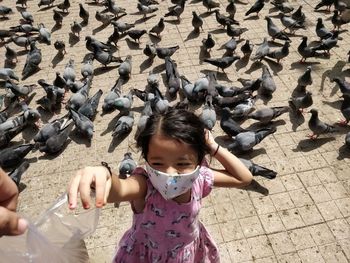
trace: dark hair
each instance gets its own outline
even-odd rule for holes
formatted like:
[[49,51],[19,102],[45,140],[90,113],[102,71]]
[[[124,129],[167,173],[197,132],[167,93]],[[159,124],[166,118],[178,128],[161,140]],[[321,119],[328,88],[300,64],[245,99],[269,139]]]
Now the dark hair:
[[189,111],[183,109],[169,108],[165,113],[161,114],[156,113],[150,116],[142,133],[137,138],[137,147],[142,150],[142,155],[146,161],[149,148],[149,144],[151,137],[159,132],[167,136],[180,141],[189,145],[198,153],[198,162],[201,162],[205,155],[211,151],[206,144],[205,134],[204,130],[205,126],[195,114]]

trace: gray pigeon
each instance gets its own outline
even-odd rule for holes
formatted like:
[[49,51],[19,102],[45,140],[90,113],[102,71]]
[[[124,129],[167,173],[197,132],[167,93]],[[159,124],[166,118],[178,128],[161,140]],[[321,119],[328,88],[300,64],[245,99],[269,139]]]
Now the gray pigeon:
[[272,170],[254,163],[250,160],[239,158],[239,159],[249,170],[252,174],[254,176],[260,176],[264,177],[268,179],[274,179],[276,176],[277,174],[278,173]]
[[120,97],[115,99],[112,103],[113,103],[113,108],[118,110],[121,112],[126,112],[130,110],[132,106],[133,102],[133,90],[130,90],[129,93]]
[[115,138],[122,138],[131,132],[134,122],[134,116],[132,111],[129,111],[127,115],[124,115],[119,118],[114,128],[112,135]]
[[26,79],[28,77],[33,74],[39,69],[39,65],[41,62],[42,61],[42,57],[41,50],[36,47],[35,42],[36,41],[34,41],[30,43],[31,48],[27,56],[26,61],[24,67],[22,71],[22,80]]
[[94,130],[94,126],[91,120],[87,117],[81,113],[78,112],[72,109],[70,109],[70,112],[73,120],[78,131],[83,135],[87,137],[90,142],[92,138]]
[[346,95],[342,95],[342,96],[344,99],[341,105],[341,106],[340,110],[345,119],[338,122],[339,125],[347,125],[347,124],[350,120],[350,97]]
[[330,9],[333,4],[334,4],[334,0],[321,0],[315,7],[314,9],[317,10],[323,7],[324,7],[328,8],[326,9],[329,13],[330,11]]
[[67,115],[66,115],[62,117],[54,120],[44,125],[33,138],[36,143],[44,143],[50,138],[54,135],[58,133],[60,129],[65,126],[65,125],[68,120]]
[[150,101],[145,101],[144,103],[144,107],[142,111],[141,115],[137,124],[137,129],[135,133],[135,139],[143,132],[146,126],[147,121],[152,114],[152,110],[151,103]]
[[0,79],[5,80],[10,79],[8,78],[13,79],[14,79],[18,81],[19,79],[11,68],[0,68]]
[[350,97],[350,83],[346,81],[339,78],[340,77],[334,77],[332,81],[336,82],[338,85],[342,94]]
[[83,22],[84,24],[88,24],[89,17],[89,13],[84,7],[81,2],[80,4],[79,2],[79,17],[83,19]]
[[6,50],[5,55],[7,61],[11,63],[13,63],[13,61],[14,59],[17,64],[18,61],[17,56],[17,52],[13,49],[11,48],[7,45],[5,45]]
[[282,31],[273,23],[271,18],[267,16],[265,16],[265,20],[267,20],[267,29],[269,36],[271,36],[273,41],[276,39],[287,41],[290,41],[289,37]]
[[182,92],[187,100],[191,102],[195,102],[198,101],[199,97],[194,92],[194,84],[189,81],[184,75],[182,75],[180,76],[181,80],[181,84]]
[[36,28],[30,24],[20,24],[22,25],[14,26],[10,27],[10,31],[17,32],[25,33],[26,35],[30,34],[34,32],[38,32],[39,31],[38,28]]
[[48,83],[43,79],[38,79],[38,84],[42,86],[46,93],[46,96],[41,99],[35,101],[45,109],[51,112],[53,112],[61,107],[61,102],[63,101],[65,94],[65,89],[52,85]]
[[132,172],[136,169],[137,165],[132,156],[131,152],[128,152],[124,154],[124,157],[122,161],[120,162],[119,167],[119,178],[124,179],[125,179],[132,174]]
[[95,15],[95,19],[100,22],[101,22],[103,26],[106,26],[111,23],[112,19],[114,19],[114,16],[110,14],[106,13],[101,13],[103,12],[96,11]]
[[307,58],[319,56],[321,55],[315,50],[307,45],[307,40],[309,39],[305,36],[302,37],[302,41],[299,45],[297,51],[298,49],[298,53],[302,56],[302,60],[301,58],[300,62],[301,63],[305,62]]
[[263,0],[257,0],[250,8],[245,14],[245,16],[247,16],[253,13],[256,13],[257,17],[258,16],[260,11],[262,10],[264,6],[264,2],[266,1]]
[[298,79],[298,81],[297,81],[299,86],[304,87],[305,87],[312,84],[313,82],[311,75],[311,70],[312,70],[311,66],[308,66],[306,70]]
[[270,72],[267,66],[263,64],[262,69],[262,81],[261,86],[259,90],[260,94],[268,96],[271,96],[273,92],[274,93],[276,89],[276,85]]
[[289,55],[289,51],[290,43],[289,41],[285,41],[284,45],[280,48],[275,49],[270,51],[269,52],[267,55],[268,57],[273,58],[277,60],[277,63],[280,63],[280,59],[281,60]]
[[157,11],[158,11],[158,7],[154,5],[150,5],[148,6],[144,5],[139,2],[137,4],[137,8],[139,12],[139,13],[144,15],[144,18],[146,18],[147,14],[151,14]]
[[273,132],[277,132],[275,127],[271,127],[269,128],[265,128],[255,131],[249,131],[240,133],[234,138],[234,142],[230,144],[227,146],[228,150],[234,153],[239,153],[246,152],[252,150],[254,146],[258,144],[265,138],[269,135],[275,133]]
[[209,94],[206,98],[205,104],[203,105],[201,115],[200,113],[199,117],[201,121],[207,129],[211,130],[214,128],[216,121],[216,113],[214,107],[212,103],[212,98]]
[[53,11],[53,19],[55,22],[55,26],[57,27],[61,27],[63,22],[63,18],[64,18],[60,11],[54,10]]
[[177,46],[167,47],[164,48],[160,47],[156,47],[156,52],[158,57],[162,59],[165,59],[167,57],[171,57],[179,48],[178,44]]
[[80,37],[80,32],[82,31],[82,27],[81,24],[75,21],[74,20],[72,25],[71,23],[71,29],[72,33],[76,36],[77,35],[79,39]]
[[111,21],[111,22],[120,33],[124,33],[131,29],[135,27],[135,25],[133,22],[132,24],[120,21]]
[[247,118],[257,120],[262,124],[268,124],[274,119],[289,111],[289,107],[287,106],[283,106],[285,107],[268,107],[255,111],[252,113],[248,114]]
[[318,50],[322,50],[329,55],[330,55],[330,49],[334,48],[337,44],[338,40],[338,37],[339,31],[334,31],[333,35],[329,38],[322,40],[321,44],[320,44],[316,46],[311,48],[311,49],[316,51]]
[[297,97],[293,97],[289,99],[289,102],[292,107],[295,110],[299,110],[302,114],[304,109],[309,107],[313,104],[312,93],[310,92],[306,92],[305,95],[304,95]]
[[99,47],[98,46],[94,46],[94,50],[93,55],[94,53],[94,59],[95,59],[106,67],[109,64],[113,62],[120,63],[124,62],[122,61],[120,57],[116,57],[114,56],[110,53],[103,50]]
[[237,10],[235,4],[235,0],[229,0],[229,4],[226,7],[226,11],[229,15],[230,17],[234,19],[234,17],[236,13]]
[[93,60],[94,59],[91,58],[87,59],[85,63],[82,65],[81,70],[81,75],[82,75],[84,79],[89,78],[93,79],[92,78],[94,75],[94,73]]
[[54,45],[55,49],[63,55],[67,53],[65,48],[65,44],[64,41],[60,40],[56,40],[54,43]]
[[56,7],[66,13],[68,13],[68,9],[70,8],[70,2],[69,0],[65,0],[61,3],[56,5]]
[[220,69],[224,72],[225,72],[224,70],[233,64],[235,61],[240,59],[240,57],[238,56],[226,56],[224,57],[215,59],[209,58],[204,59],[203,61],[213,65]]
[[145,54],[149,59],[153,60],[154,58],[157,54],[156,52],[156,48],[154,44],[152,43],[150,44],[146,44],[145,48],[143,50],[143,54]]
[[78,111],[81,106],[85,103],[88,98],[89,93],[91,85],[91,82],[89,78],[88,77],[85,81],[84,86],[71,96],[67,104],[68,107],[76,111]]
[[293,13],[292,13],[291,17],[302,24],[304,24],[305,20],[305,16],[306,17],[304,13],[302,11],[302,5],[300,5],[298,9]]
[[279,11],[283,13],[283,14],[292,12],[294,9],[295,8],[288,3],[289,2],[284,2],[280,3],[279,1],[272,1],[271,4],[275,6]]
[[247,28],[233,27],[232,25],[228,24],[227,25],[227,29],[226,31],[227,35],[233,38],[237,36],[240,41],[241,36],[243,33],[248,31],[248,29]]
[[130,37],[136,42],[140,43],[140,39],[143,35],[147,33],[147,31],[143,29],[144,30],[135,29],[131,30],[130,30],[125,33]]
[[34,145],[35,144],[24,144],[22,145],[9,147],[4,149],[0,151],[0,167],[5,168],[15,167],[16,166],[22,162],[22,161],[29,152],[33,149]]
[[56,134],[53,135],[44,142],[46,143],[42,143],[39,147],[40,152],[44,152],[48,154],[55,154],[59,152],[63,149],[66,144],[69,135],[73,126],[73,122],[72,122],[67,125],[66,125],[59,130],[58,130]]
[[66,65],[63,73],[63,77],[65,81],[67,86],[71,89],[75,80],[76,74],[75,76],[74,61],[73,59],[69,59],[68,63]]
[[25,22],[31,23],[30,24],[34,22],[34,18],[32,14],[30,12],[26,11],[21,11],[20,13]]
[[91,120],[93,120],[97,112],[97,108],[101,97],[103,93],[101,89],[99,89],[91,98],[87,99],[83,105],[79,108],[78,112],[84,115],[90,119]]
[[51,45],[51,32],[47,29],[43,23],[41,23],[38,25],[39,33],[39,37],[40,41],[41,41],[49,45]]
[[159,22],[154,26],[153,26],[149,32],[150,34],[152,33],[157,35],[157,37],[160,37],[160,35],[163,31],[165,27],[164,20],[164,18],[160,18]]
[[22,176],[29,167],[29,162],[25,161],[24,161],[15,169],[8,174],[10,178],[14,181],[18,188],[20,185],[20,184]]
[[123,62],[120,65],[118,69],[118,72],[121,78],[128,79],[130,78],[132,69],[132,57],[131,55],[127,55],[127,56]]
[[33,38],[31,37],[20,36],[14,35],[15,36],[11,36],[11,38],[10,38],[12,42],[16,44],[16,45],[21,47],[25,47],[26,51],[27,50],[29,45],[30,45],[31,41],[33,41]]
[[[177,19],[179,22],[181,19],[180,17],[183,12],[184,12],[185,4],[186,0],[181,0],[181,2],[177,5],[170,7],[169,8],[169,12],[164,15],[164,17],[174,16],[178,18]],[[213,1],[211,0],[206,0],[209,1]],[[204,0],[202,1],[207,1],[205,0]]]
[[224,44],[224,48],[226,49],[226,53],[229,54],[233,54],[235,51],[237,47],[237,43],[235,39],[233,38],[232,37],[229,41]]
[[287,29],[289,29],[290,33],[293,34],[295,33],[295,31],[302,28],[305,29],[305,26],[301,23],[296,20],[295,20],[291,17],[284,14],[285,13],[281,13],[279,14],[281,22],[285,28],[284,30]]
[[235,106],[231,113],[231,116],[235,119],[242,119],[248,116],[249,113],[254,110],[255,101],[256,99],[256,95],[255,97],[249,98],[241,102]]
[[323,23],[323,22],[322,18],[318,18],[317,20],[316,29],[316,33],[318,37],[322,40],[322,39],[326,39],[332,36],[333,35],[330,31],[326,29]]
[[38,7],[40,8],[42,6],[52,6],[55,0],[39,0]]
[[86,44],[85,42],[85,46],[89,51],[94,52],[94,48],[98,48],[105,51],[111,51],[111,47],[109,45],[102,42],[90,36],[86,36],[85,38]]
[[[18,135],[23,129],[23,127],[21,126],[19,126],[12,129],[5,131],[4,132],[0,131],[0,149],[8,146],[12,139]],[[0,115],[0,122],[2,117]]]
[[251,60],[256,61],[254,60],[258,60],[260,61],[268,54],[270,49],[268,43],[266,36],[263,40],[263,41],[258,47],[255,53],[252,57]]
[[115,105],[114,103],[116,99],[120,98],[121,94],[121,87],[123,83],[124,80],[119,78],[118,80],[112,88],[107,94],[105,98],[103,103],[102,108],[104,112],[111,111],[115,109]]
[[118,18],[122,16],[126,15],[126,11],[125,8],[123,8],[117,5],[114,1],[115,0],[106,0],[107,8],[107,9],[110,13],[114,14],[116,18]]
[[312,115],[308,123],[308,126],[313,133],[309,136],[312,139],[316,139],[320,134],[331,133],[336,131],[335,127],[331,125],[325,123],[320,120],[318,116],[318,111],[315,109],[311,109],[310,112]]
[[229,108],[226,107],[222,109],[220,124],[220,126],[225,133],[230,137],[238,135],[239,133],[248,131],[240,127],[240,125],[231,117],[231,113]]
[[208,33],[208,37],[207,38],[202,40],[203,48],[208,52],[209,49],[209,53],[214,46],[215,46],[215,42],[213,38],[212,39],[212,34]]
[[21,86],[16,84],[10,79],[8,79],[5,84],[5,88],[11,90],[12,93],[18,98],[27,98],[28,96],[33,90],[35,86],[36,85],[23,85]]
[[211,12],[211,9],[216,8],[220,6],[220,3],[216,2],[213,0],[203,0],[202,2],[204,6],[205,7],[206,7],[208,12]]
[[199,31],[199,29],[200,27],[203,31],[203,27],[202,27],[204,22],[202,18],[194,11],[192,11],[192,16],[193,14],[192,20],[191,22],[194,29],[194,31]]
[[165,62],[167,81],[168,91],[171,98],[175,98],[177,93],[179,90],[181,85],[181,81],[180,76],[178,72],[176,63],[169,57],[167,57],[165,58]]
[[348,147],[346,148],[350,148],[350,132],[348,132],[345,137],[345,145]]

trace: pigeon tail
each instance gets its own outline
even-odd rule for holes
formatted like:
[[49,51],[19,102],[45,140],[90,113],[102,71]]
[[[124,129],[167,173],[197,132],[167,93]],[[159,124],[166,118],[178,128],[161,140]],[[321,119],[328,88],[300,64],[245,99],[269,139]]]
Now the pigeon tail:
[[9,174],[10,178],[14,181],[17,186],[18,187],[20,183],[21,179],[21,178],[24,173],[28,168],[30,164],[26,161],[24,161],[20,166],[11,172]]
[[261,142],[263,139],[269,135],[274,133],[275,131],[276,133],[276,127],[271,127],[269,128],[264,128],[257,131],[256,132],[256,137],[255,135],[256,143],[256,144]]
[[268,179],[274,179],[276,176],[277,174],[278,173],[272,170],[259,165],[255,165],[257,164],[253,165],[251,169],[250,170],[253,176],[260,176],[264,177]]

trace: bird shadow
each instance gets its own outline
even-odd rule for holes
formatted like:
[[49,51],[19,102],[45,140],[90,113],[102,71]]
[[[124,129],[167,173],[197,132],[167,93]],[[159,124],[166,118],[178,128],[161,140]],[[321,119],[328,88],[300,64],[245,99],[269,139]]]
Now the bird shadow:
[[34,137],[38,132],[39,131],[38,127],[37,127],[34,125],[30,125],[26,127],[22,132],[22,137],[25,142],[25,143],[29,143]]
[[236,71],[238,71],[243,68],[244,68],[248,65],[250,56],[244,56],[241,58],[235,63]]
[[115,65],[117,66],[105,66],[97,68],[94,69],[94,75],[97,76],[103,74],[119,67],[119,65]]
[[17,56],[22,56],[27,54],[28,52],[28,50],[21,50],[17,52]]
[[284,44],[271,40],[269,40],[268,43],[269,46],[272,47],[282,47]]
[[336,77],[343,77],[343,69],[346,64],[346,62],[341,60],[338,60],[331,69],[324,71],[322,75],[321,80],[320,90],[321,92],[324,90],[325,82],[326,78],[329,78],[331,80]]
[[310,139],[311,138],[300,140],[295,149],[292,149],[294,153],[295,152],[309,152],[314,150],[331,141],[333,141],[336,139],[333,137],[324,137],[326,138],[322,138]]
[[316,65],[321,64],[320,62],[310,61],[303,62],[297,61],[298,62],[294,62],[290,64],[290,69],[288,70],[301,69],[302,69],[308,66]]
[[76,128],[70,133],[69,137],[76,143],[80,145],[83,144],[87,147],[91,147],[91,140],[89,140],[84,136],[82,136],[81,132],[79,132]]
[[252,149],[248,151],[244,152],[237,152],[236,155],[240,157],[245,159],[249,159],[249,160],[254,158],[255,157],[260,155],[264,155],[267,154],[266,150],[263,148],[259,148],[257,149]]
[[[231,82],[233,81],[227,77],[229,76],[224,72],[222,72],[216,71],[216,74],[217,80]],[[211,70],[205,70],[207,69],[199,71],[205,75],[209,74],[209,73],[214,71]]]
[[144,72],[147,69],[152,66],[152,65],[154,61],[154,59],[149,57],[140,64],[140,73]]
[[150,39],[153,44],[157,44],[161,41],[161,37],[155,36],[157,35],[149,34],[148,34]]
[[88,21],[83,21],[79,24],[83,27],[86,27],[88,25]]
[[200,47],[199,58],[199,63],[202,64],[203,64],[203,60],[206,58],[210,58],[211,57],[210,52],[206,51],[208,50],[202,46]]
[[95,35],[107,27],[109,24],[101,24],[99,27],[95,28],[92,30],[92,34]]
[[[109,133],[113,131],[115,126],[119,119],[123,114],[120,112],[119,111],[118,115],[117,115],[108,123],[107,127],[100,135],[100,136],[104,136]],[[106,114],[105,112],[104,114]]]
[[346,158],[350,158],[350,150],[348,146],[344,144],[345,145],[342,145],[339,149],[339,153],[337,158],[338,160],[342,160]]
[[257,15],[253,16],[250,16],[243,19],[244,20],[258,20],[261,18]]
[[141,18],[134,21],[135,26],[137,24],[139,24],[144,23],[150,19],[156,16],[155,14],[147,17],[145,17]]
[[300,111],[293,109],[292,108],[289,112],[289,117],[290,121],[292,124],[292,129],[295,133],[297,129],[297,128],[302,125],[305,121],[305,117],[304,116]]
[[255,71],[261,69],[261,66],[262,68],[263,63],[259,61],[256,61],[252,63],[250,67],[250,68],[245,71],[246,74],[250,74]]
[[40,106],[38,107],[37,108],[37,109],[40,115],[41,115],[41,119],[40,117],[41,121],[43,121],[45,123],[46,123],[53,117],[54,113],[55,112],[50,112],[44,109]]
[[165,63],[161,63],[163,64],[157,65],[157,66],[153,68],[152,72],[155,74],[158,74],[164,71],[165,69]]
[[58,63],[62,61],[64,57],[64,54],[62,52],[58,52],[54,57],[51,62],[52,64],[52,68],[55,68],[56,67]]
[[61,26],[63,25],[59,24],[56,23],[51,29],[51,33],[55,33],[53,32],[57,31],[63,27]]
[[128,38],[126,38],[125,41],[129,48],[129,49],[136,50],[140,50],[141,48],[140,49],[140,44],[131,40]]
[[327,105],[335,109],[338,109],[339,110],[341,106],[343,101],[341,100],[333,101],[329,101],[323,100],[322,103]]
[[72,47],[79,42],[80,38],[74,34],[70,32],[69,35],[69,41],[70,47]]
[[116,137],[112,137],[112,139],[108,149],[108,153],[110,153],[114,152],[114,151],[118,145],[120,145],[124,140],[125,139],[127,138],[130,133],[129,131],[129,133],[121,135],[121,136]]
[[199,29],[195,29],[193,30],[189,33],[187,37],[184,41],[186,42],[193,39],[197,38],[200,34],[200,30]]
[[256,192],[261,194],[265,196],[267,196],[269,194],[269,190],[264,186],[260,184],[260,183],[253,179],[251,183],[247,186],[244,189],[251,192]]
[[56,6],[54,5],[50,6],[48,6],[41,8],[37,11],[42,12],[43,12],[53,8]]
[[208,32],[208,33],[215,34],[221,34],[226,32],[227,31],[223,28],[218,28],[220,29],[215,29]]
[[264,61],[266,61],[269,66],[269,67],[273,72],[273,74],[277,76],[278,74],[283,68],[282,64],[278,63],[275,61],[271,59],[264,57]]
[[181,22],[181,20],[177,19],[174,19],[170,20],[165,20],[163,21],[173,25],[179,25]]
[[258,91],[259,99],[260,99],[262,100],[264,105],[267,105],[268,103],[272,98],[272,94],[269,95],[260,93],[260,88]]
[[13,62],[9,60],[5,59],[4,64],[4,68],[10,68],[14,69],[16,67],[16,63]]

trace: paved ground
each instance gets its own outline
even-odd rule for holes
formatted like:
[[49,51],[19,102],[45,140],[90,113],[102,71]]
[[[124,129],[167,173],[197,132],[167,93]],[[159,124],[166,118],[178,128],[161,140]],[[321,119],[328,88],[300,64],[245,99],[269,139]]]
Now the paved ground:
[[[275,180],[260,179],[246,190],[230,189],[214,189],[204,203],[200,216],[219,246],[223,262],[350,262],[350,198],[349,151],[343,146],[345,135],[349,128],[340,128],[338,133],[312,141],[305,137],[309,132],[307,125],[309,115],[305,114],[306,122],[294,130],[289,117],[287,113],[280,118],[276,134],[265,139],[249,156],[255,162],[277,171],[279,176]],[[20,195],[19,211],[29,217],[37,216],[66,189],[69,179],[78,169],[88,165],[98,165],[102,160],[110,163],[115,170],[125,151],[132,151],[134,157],[138,158],[133,138],[134,132],[118,145],[111,144],[111,130],[116,120],[117,112],[102,116],[98,114],[95,121],[95,132],[91,144],[87,143],[76,134],[72,134],[71,141],[63,153],[56,157],[47,157],[36,151],[28,156],[32,163],[22,182],[28,186]],[[279,65],[270,61],[261,62],[270,67],[278,88],[268,106],[286,105],[298,78],[308,65],[312,65],[313,85],[307,89],[313,92],[314,105],[323,121],[333,123],[342,117],[340,112],[339,89],[329,79],[335,76],[350,77],[350,72],[346,56],[349,49],[350,38],[347,25],[343,28],[338,46],[332,50],[330,57],[311,59],[305,64],[298,63],[300,57],[296,50],[302,34],[308,35],[310,41],[318,40],[315,34],[316,18],[323,17],[327,28],[332,29],[329,13],[312,11],[317,1],[290,1],[296,9],[301,3],[307,16],[307,30],[300,30],[292,40],[289,57]],[[200,63],[203,54],[200,50],[201,40],[211,31],[217,44],[211,53],[211,57],[220,57],[225,51],[217,49],[229,39],[216,23],[214,15],[205,14],[206,10],[200,2],[189,1],[180,23],[168,22],[159,46],[180,45],[180,50],[173,56],[181,73],[193,82],[207,70],[216,70],[213,66]],[[39,44],[43,57],[40,71],[21,83],[35,83],[40,77],[52,82],[56,71],[62,72],[69,59],[74,58],[78,76],[82,59],[86,53],[84,37],[92,34],[99,40],[105,41],[113,29],[111,25],[102,30],[94,15],[96,10],[102,10],[100,6],[84,4],[90,12],[90,22],[82,31],[80,40],[70,36],[70,25],[74,20],[81,21],[78,15],[78,3],[83,1],[73,0],[69,15],[64,18],[63,27],[52,34],[52,43],[58,39],[65,40],[68,53],[61,59],[52,45]],[[103,209],[98,228],[92,237],[86,240],[92,262],[109,262],[120,237],[131,224],[131,210],[126,203],[117,209],[110,204]],[[122,88],[125,93],[131,88],[143,89],[149,71],[160,72],[164,78],[163,62],[157,57],[151,66],[146,63],[142,50],[146,44],[157,39],[144,35],[138,45],[126,38],[120,41],[120,48],[117,54],[123,57],[131,53],[133,59],[132,79]],[[244,14],[254,1],[250,0],[248,5],[237,4],[237,20],[242,21],[240,25],[249,29],[242,37],[257,45],[266,34],[266,22],[263,18],[266,14],[277,15],[268,2],[259,17],[243,20]],[[237,78],[255,78],[261,75],[261,63],[253,63],[249,60],[242,60],[226,70],[226,74],[218,73],[219,83],[238,85]],[[143,17],[136,14],[136,1],[119,0],[117,4],[126,8],[129,15],[121,19],[128,22],[138,21],[136,28],[151,28],[166,11],[171,1],[161,1],[157,16],[145,21],[139,20]],[[104,70],[95,62],[96,74],[92,86],[91,95],[100,88],[106,93],[113,85],[118,76],[116,68]],[[38,10],[37,1],[28,1],[28,9],[35,16],[35,26],[42,21],[48,29],[53,28],[52,9]],[[191,32],[191,17],[194,10],[204,17],[204,30],[198,37]],[[7,20],[0,21],[1,29],[17,25],[20,17],[12,1],[5,0],[0,4],[12,7],[16,12]],[[9,45],[20,52],[19,61],[14,69],[20,75],[26,56],[23,50],[12,43]],[[142,103],[135,97],[134,108],[138,119]],[[34,131],[26,130],[22,135],[25,142],[32,138]],[[214,130],[216,136],[224,135],[217,124]],[[36,89],[36,99],[44,95],[42,90]],[[224,11],[228,1],[221,0],[221,10]],[[1,61],[4,61],[4,48],[0,48]],[[45,114],[42,121],[47,122],[52,116]],[[242,126],[249,127],[254,122],[246,121]],[[259,100],[256,108],[264,107],[263,102]],[[279,20],[274,16],[273,21],[281,27]]]

